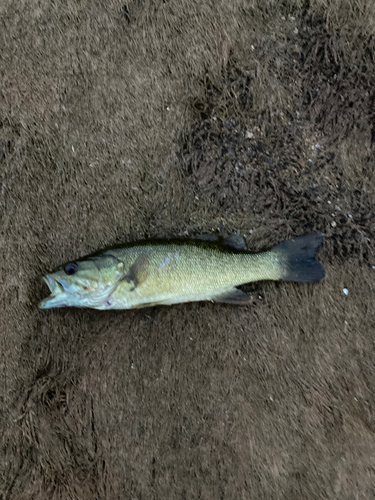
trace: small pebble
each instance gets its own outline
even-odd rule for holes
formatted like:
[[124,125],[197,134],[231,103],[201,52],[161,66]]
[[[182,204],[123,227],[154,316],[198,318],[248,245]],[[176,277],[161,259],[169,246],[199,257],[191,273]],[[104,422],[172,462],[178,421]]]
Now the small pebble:
[[332,220],[331,225],[333,228],[337,226],[337,224],[334,220],[333,222]]
[[296,34],[298,34],[298,28],[297,27],[292,31]]
[[348,295],[349,292],[347,288],[343,288],[343,293],[346,295]]

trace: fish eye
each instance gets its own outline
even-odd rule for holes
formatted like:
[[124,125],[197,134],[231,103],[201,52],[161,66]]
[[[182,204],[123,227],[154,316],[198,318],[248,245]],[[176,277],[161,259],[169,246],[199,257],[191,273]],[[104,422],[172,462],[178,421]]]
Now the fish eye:
[[69,263],[65,266],[64,270],[67,275],[71,275],[75,274],[78,270],[78,265],[74,263]]

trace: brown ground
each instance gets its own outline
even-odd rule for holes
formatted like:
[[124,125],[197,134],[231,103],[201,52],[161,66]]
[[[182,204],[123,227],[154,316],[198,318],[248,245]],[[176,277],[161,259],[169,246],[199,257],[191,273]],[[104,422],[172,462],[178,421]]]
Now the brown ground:
[[[0,116],[0,268],[1,330],[0,497],[4,499],[288,499],[369,499],[375,496],[374,338],[375,228],[375,3],[369,0],[249,1],[134,0],[129,2],[89,0],[11,2],[1,1]],[[218,231],[245,233],[250,248],[261,249],[292,236],[319,229],[327,235],[320,256],[328,272],[328,280],[316,285],[262,283],[251,287],[256,304],[241,308],[203,303],[116,313],[69,309],[39,311],[35,305],[48,293],[39,276],[62,262],[110,245],[150,236],[164,237]]]

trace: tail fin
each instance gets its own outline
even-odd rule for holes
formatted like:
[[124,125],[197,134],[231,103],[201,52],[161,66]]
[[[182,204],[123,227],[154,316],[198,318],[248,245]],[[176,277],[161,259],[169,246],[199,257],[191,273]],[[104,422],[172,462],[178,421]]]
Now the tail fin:
[[322,241],[323,237],[323,233],[311,233],[306,235],[285,241],[272,248],[273,252],[277,253],[280,261],[281,273],[281,279],[285,281],[308,282],[317,282],[326,277],[326,273],[323,266],[315,257]]

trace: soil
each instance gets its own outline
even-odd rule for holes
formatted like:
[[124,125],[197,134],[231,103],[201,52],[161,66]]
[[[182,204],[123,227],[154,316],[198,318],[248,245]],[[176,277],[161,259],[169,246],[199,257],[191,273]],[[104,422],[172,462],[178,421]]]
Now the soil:
[[[375,336],[375,63],[375,3],[364,0],[205,1],[171,0],[28,2],[3,1],[1,10],[0,109],[0,289],[1,312],[0,361],[0,499],[286,499],[367,499],[375,497]],[[319,284],[261,283],[245,286],[253,295],[253,305],[240,307],[207,303],[196,303],[134,311],[106,312],[80,309],[38,310],[36,305],[48,292],[40,276],[62,263],[108,246],[145,238],[235,232],[245,236],[248,247],[257,251],[317,229],[326,235],[319,256],[329,276]]]

